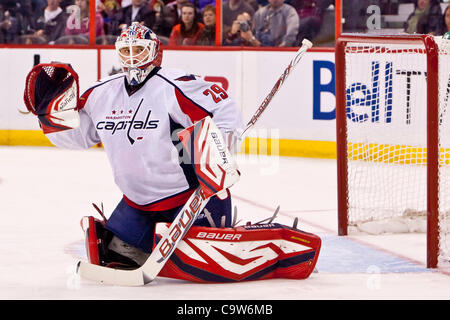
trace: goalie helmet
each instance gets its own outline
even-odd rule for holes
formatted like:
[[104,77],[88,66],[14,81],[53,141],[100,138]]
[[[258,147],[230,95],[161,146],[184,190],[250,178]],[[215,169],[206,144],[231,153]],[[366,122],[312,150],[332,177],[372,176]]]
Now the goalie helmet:
[[131,26],[122,31],[121,35],[116,40],[115,45],[123,72],[125,72],[127,77],[128,83],[133,86],[142,83],[155,66],[160,66],[162,57],[162,53],[160,50],[160,42],[156,35],[153,31],[135,21]]

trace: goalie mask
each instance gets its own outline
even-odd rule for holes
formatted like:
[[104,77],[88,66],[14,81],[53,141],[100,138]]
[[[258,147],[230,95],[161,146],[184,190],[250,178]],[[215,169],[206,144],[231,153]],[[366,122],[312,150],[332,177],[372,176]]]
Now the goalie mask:
[[160,42],[155,33],[148,28],[136,22],[134,22],[131,26],[124,30],[116,40],[115,45],[123,72],[125,72],[127,77],[128,83],[133,86],[142,83],[155,66],[160,66],[161,62],[162,54],[160,50]]

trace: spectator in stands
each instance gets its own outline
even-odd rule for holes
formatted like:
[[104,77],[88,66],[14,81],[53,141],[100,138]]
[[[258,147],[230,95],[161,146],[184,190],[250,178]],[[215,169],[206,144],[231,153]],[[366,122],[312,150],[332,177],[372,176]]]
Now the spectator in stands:
[[174,26],[171,33],[169,41],[169,45],[194,45],[197,40],[199,35],[204,27],[203,23],[199,22],[196,17],[195,12],[195,8],[193,4],[189,2],[187,2],[182,5],[181,10],[181,23]]
[[75,4],[75,1],[73,0],[60,0],[60,7],[64,10],[62,11],[66,11],[66,9],[67,7]]
[[232,24],[236,21],[238,15],[246,11],[252,18],[255,12],[254,8],[249,4],[248,4],[246,0],[229,0],[224,2],[222,7],[222,11],[223,15],[222,18],[223,26],[223,30],[224,34],[228,33],[231,28]]
[[[367,22],[370,15],[367,10],[370,5],[376,5],[380,8],[380,0],[342,0],[342,12],[344,21],[343,26],[343,32],[354,33],[361,33],[367,31]],[[409,0],[412,2],[413,0]]]
[[163,11],[164,5],[165,7],[164,1],[160,0],[150,0],[148,4],[149,6],[152,10],[157,12],[160,13]]
[[132,22],[138,22],[143,24],[152,29],[154,23],[156,19],[155,12],[151,10],[147,4],[146,0],[132,0],[132,4],[121,8],[116,14],[114,18],[114,22],[112,24],[112,34],[119,35],[122,30],[131,25]]
[[[302,40],[306,38],[311,41],[312,41],[319,32],[322,25],[324,13],[326,8],[324,6],[324,1],[321,2],[317,0],[291,0],[291,5],[296,9],[299,16],[299,31],[297,37],[297,45],[301,44]],[[329,3],[325,6],[328,7]]]
[[203,13],[204,8],[208,5],[213,5],[213,7],[216,3],[216,1],[214,0],[190,0],[190,2],[194,4],[195,8],[199,10],[199,11]]
[[223,45],[240,46],[260,46],[261,44],[256,38],[253,33],[252,28],[252,23],[250,13],[244,12],[239,14],[236,19],[233,23],[231,28],[225,35],[223,41]]
[[36,22],[36,30],[34,34],[35,36],[44,37],[48,43],[53,44],[55,40],[59,38],[64,35],[66,25],[67,15],[62,9],[59,5],[61,0],[47,0],[47,6],[39,17]]
[[450,17],[449,16],[449,6],[447,6],[441,18],[441,21],[438,33],[435,35],[442,35],[449,31],[450,31],[449,26]]
[[262,46],[277,46],[281,47],[290,46],[295,46],[299,27],[299,18],[295,9],[290,5],[284,3],[284,0],[268,0],[269,4],[259,9],[254,15],[253,20],[255,35]]
[[257,0],[245,0],[245,2],[251,6],[255,12],[261,7]]
[[[34,7],[33,6],[33,2],[35,1],[29,0],[18,0],[20,1],[16,1],[17,13],[17,14],[21,16],[21,34],[29,34],[33,32],[34,32],[34,28],[35,22],[37,18],[36,15],[36,11]],[[42,10],[45,6],[47,2],[45,0],[44,6],[41,7]],[[8,2],[9,0],[5,1]]]
[[165,16],[164,6],[166,6],[162,0],[153,0],[148,3],[151,11],[155,13],[154,14],[155,19],[152,25],[147,25],[151,30],[157,34],[160,40],[167,43],[173,26],[167,20]]
[[184,3],[188,2],[188,0],[177,0],[167,3],[163,9],[164,15],[164,16],[169,25],[174,26],[180,23],[181,23],[181,8]]
[[405,32],[412,34],[412,33],[425,34],[437,34],[439,31],[441,20],[442,15],[442,11],[440,5],[439,0],[416,0],[415,5],[415,9],[408,18],[405,24]]
[[[197,20],[201,20],[202,16],[202,10],[198,7],[200,6],[199,1],[201,0],[175,0],[168,3],[165,7],[164,14],[165,18],[172,27],[180,23],[181,23],[181,8],[184,3],[190,2],[194,5],[196,18]],[[203,7],[210,2],[215,4],[215,0],[214,1],[210,0],[205,0],[208,2],[201,3],[202,7]]]
[[267,5],[268,5],[268,0],[256,0],[257,3],[259,8],[263,7]]
[[16,36],[16,32],[14,31],[18,28],[18,24],[15,18],[10,15],[9,11],[2,8],[1,7],[0,14],[0,43],[9,43],[13,42]]
[[[75,8],[67,7],[72,12],[68,18],[66,24],[65,35],[84,35],[88,37],[90,32],[89,27],[89,1],[95,1],[93,0],[75,0]],[[103,17],[97,10],[95,17],[95,23],[96,37],[104,35]]]
[[34,13],[34,17],[37,21],[38,16],[39,18],[38,14],[44,10],[47,5],[47,0],[31,0],[31,5]]
[[196,44],[201,45],[215,45],[216,31],[216,10],[215,6],[210,5],[206,5],[203,11],[203,19],[204,27],[198,37]]
[[20,11],[21,5],[15,1],[9,0],[5,0],[0,2],[0,43],[13,43],[16,39],[16,38],[22,34],[25,28],[24,23],[24,18]]
[[112,24],[114,20],[114,18],[119,9],[121,8],[120,3],[118,0],[105,0],[97,3],[97,9],[100,13],[102,16],[104,24],[104,28],[105,34],[112,34]]

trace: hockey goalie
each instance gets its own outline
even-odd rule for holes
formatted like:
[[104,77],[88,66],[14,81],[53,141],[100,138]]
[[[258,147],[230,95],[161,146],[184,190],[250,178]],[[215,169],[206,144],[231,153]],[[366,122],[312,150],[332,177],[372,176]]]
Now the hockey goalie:
[[159,40],[150,29],[135,23],[121,33],[116,42],[116,48],[123,73],[100,80],[79,97],[78,75],[69,64],[49,63],[35,66],[27,77],[24,98],[27,109],[37,116],[41,127],[48,138],[55,145],[62,148],[83,149],[102,143],[111,165],[115,182],[124,195],[108,218],[98,207],[102,219],[87,216],[81,221],[85,234],[87,255],[90,264],[116,270],[135,270],[153,260],[159,264],[158,275],[167,277],[199,282],[224,282],[265,279],[279,277],[298,279],[307,278],[313,270],[320,252],[320,237],[276,223],[237,226],[233,225],[230,187],[238,180],[240,174],[228,148],[236,143],[243,126],[239,110],[226,91],[217,85],[181,71],[161,68],[162,54]]

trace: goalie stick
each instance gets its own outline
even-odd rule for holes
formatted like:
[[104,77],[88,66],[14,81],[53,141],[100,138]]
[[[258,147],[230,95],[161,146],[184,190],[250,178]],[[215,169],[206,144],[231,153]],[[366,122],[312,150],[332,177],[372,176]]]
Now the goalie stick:
[[[139,268],[132,270],[117,269],[91,264],[87,262],[79,261],[77,265],[77,273],[83,278],[111,285],[134,286],[139,286],[147,284],[154,280],[172,254],[178,244],[196,219],[199,214],[205,207],[210,197],[205,195],[200,185],[188,200],[167,231],[160,240],[144,264]],[[241,141],[245,134],[257,121],[266,109],[277,92],[308,49],[312,47],[312,43],[308,40],[304,39],[300,48],[296,54],[277,81],[272,89],[260,105],[255,113],[247,124],[237,141]],[[225,189],[217,190],[217,193],[221,193]]]
[[279,89],[285,81],[295,66],[301,59],[306,51],[314,45],[307,39],[303,39],[301,48],[297,52],[295,57],[291,61],[277,81],[274,86],[270,92],[265,98],[254,114],[251,118],[243,132],[242,131],[241,137],[243,137],[246,131],[252,127],[260,117],[261,115],[266,109],[270,103],[274,96],[279,90]]

